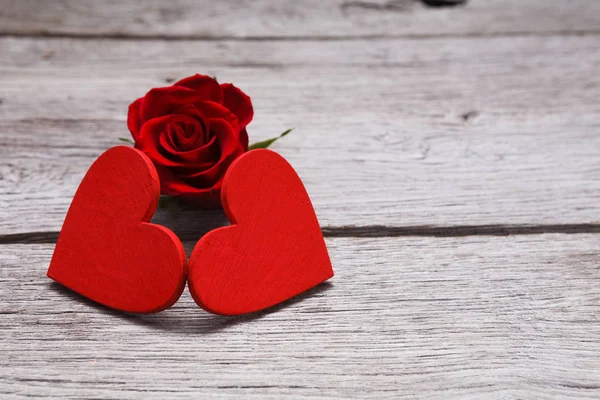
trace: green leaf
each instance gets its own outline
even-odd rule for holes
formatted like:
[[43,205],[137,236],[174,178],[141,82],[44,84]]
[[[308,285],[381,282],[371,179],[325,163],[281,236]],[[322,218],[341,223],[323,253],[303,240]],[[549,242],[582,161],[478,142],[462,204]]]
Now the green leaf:
[[294,128],[290,128],[278,136],[274,138],[269,139],[259,142],[255,143],[248,147],[248,150],[251,150],[263,148],[267,148],[276,141],[281,138],[285,136],[295,129]]
[[128,138],[125,138],[121,137],[118,139],[122,142],[124,142],[130,144],[135,144],[135,142]]

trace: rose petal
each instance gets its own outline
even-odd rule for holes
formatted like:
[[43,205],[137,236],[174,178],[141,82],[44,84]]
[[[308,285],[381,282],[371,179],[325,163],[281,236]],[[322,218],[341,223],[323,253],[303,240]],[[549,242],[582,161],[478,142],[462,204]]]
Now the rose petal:
[[250,97],[234,85],[229,83],[226,83],[221,85],[224,97],[222,104],[238,117],[240,128],[244,128],[252,121],[254,112]]
[[166,132],[174,146],[174,148],[183,151],[192,150],[203,146],[205,142],[204,137],[205,128],[203,123],[191,117],[181,115],[178,119],[166,125]]
[[218,137],[222,155],[226,156],[232,153],[235,149],[240,141],[240,134],[238,121],[236,116],[223,106],[213,102],[207,101],[196,105],[196,106],[207,119],[209,125],[210,135],[217,135]]
[[140,109],[141,122],[144,123],[150,119],[167,115],[174,113],[177,109],[184,105],[192,104],[203,101],[206,98],[200,93],[188,88],[180,86],[169,86],[171,87],[155,88],[150,90],[142,99]]
[[201,112],[204,117],[208,119],[213,118],[219,118],[223,119],[227,121],[231,124],[236,134],[239,139],[239,130],[240,132],[239,122],[236,116],[228,109],[222,105],[211,101],[205,101],[203,102],[195,104],[196,109]]
[[172,148],[173,152],[178,151],[178,142],[176,132],[173,131],[175,130],[173,126],[177,127],[177,125],[169,124],[167,124],[165,129],[167,129],[161,135],[161,139],[164,135],[165,136],[168,143],[168,147]]
[[198,189],[191,186],[175,175],[172,171],[167,168],[163,166],[157,166],[157,172],[158,172],[161,185],[161,194],[164,194],[174,196],[184,195],[187,193],[198,193],[208,189]]
[[186,168],[206,168],[212,165],[218,161],[220,157],[220,153],[216,137],[213,137],[210,142],[200,147],[186,151],[182,151],[175,148],[169,142],[167,135],[164,134],[159,137],[159,143],[167,152],[173,156],[171,159],[175,161],[180,161],[185,164]]
[[212,118],[207,121],[209,121],[211,133],[217,137],[221,151],[221,159],[234,153],[240,144],[239,133],[236,134],[235,128],[226,120],[219,118]]
[[198,188],[202,188],[211,187],[222,178],[227,169],[231,163],[228,157],[219,161],[209,168],[204,170],[194,171],[190,169],[191,173],[184,173],[178,174],[182,180],[191,185]]
[[139,139],[139,133],[141,125],[140,115],[140,111],[141,97],[129,105],[128,111],[127,122],[128,128],[131,133],[135,142]]
[[220,192],[222,179],[216,182],[215,184],[208,188],[197,188],[190,185],[179,178],[166,168],[157,166],[157,169],[161,184],[161,193],[164,194],[178,197],[192,204],[200,205],[205,208],[210,207],[220,207]]
[[183,79],[175,83],[174,86],[186,87],[204,95],[204,100],[210,100],[219,103],[223,103],[223,92],[217,81],[211,77],[204,75],[197,74]]
[[226,171],[234,160],[240,155],[244,153],[245,151],[240,143],[238,143],[234,150],[229,154],[221,153],[221,158],[216,164],[209,169],[205,170],[199,170],[195,171],[191,168],[181,172],[180,175],[184,181],[189,183],[194,186],[199,187],[205,187],[212,184],[215,179],[222,179]]
[[[170,152],[178,153],[186,151],[185,147],[194,146],[197,142],[197,147],[191,147],[190,151],[204,146],[203,132],[197,131],[190,138],[181,125],[182,124],[193,127],[198,127],[195,129],[204,129],[201,122],[187,115],[175,114],[170,115],[156,118],[147,121],[142,127],[138,141],[139,147],[147,148],[150,144],[156,146],[161,143],[163,148],[168,148]],[[165,142],[160,142],[161,137]]]
[[246,152],[247,152],[247,149],[244,149],[243,145],[240,143],[238,147],[235,152],[234,152],[232,156],[232,160],[234,160],[241,155]]
[[193,206],[205,208],[221,208],[221,184],[219,181],[216,185],[209,189],[199,193],[191,192],[187,193],[179,198],[183,200],[187,203]]
[[168,115],[162,117],[154,118],[143,124],[140,130],[139,140],[136,143],[135,147],[144,152],[155,164],[167,167],[175,167],[181,164],[170,159],[159,151],[160,147],[159,139],[166,129],[166,125],[173,119],[173,115]]
[[208,142],[210,140],[209,129],[206,125],[206,116],[196,106],[192,104],[188,104],[180,107],[175,112],[175,114],[180,114],[189,116],[201,122],[203,125],[204,130],[202,131],[203,136],[202,138],[204,142]]
[[244,152],[248,151],[249,139],[246,129],[245,128],[240,131],[240,137],[239,139],[242,146],[243,152]]

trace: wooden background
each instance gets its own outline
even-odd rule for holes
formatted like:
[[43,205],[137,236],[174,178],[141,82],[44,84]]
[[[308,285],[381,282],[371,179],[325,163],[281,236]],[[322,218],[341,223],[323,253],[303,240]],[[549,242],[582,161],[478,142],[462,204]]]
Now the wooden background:
[[[84,0],[0,0],[0,397],[123,398],[492,398],[600,398],[600,1],[474,0],[457,7],[430,8],[415,0],[198,1]],[[93,304],[51,282],[45,274],[66,210],[81,178],[96,157],[126,135],[126,105],[152,87],[163,86],[196,72],[216,75],[220,81],[232,81],[252,96],[257,117],[249,127],[251,142],[269,138],[292,126],[297,129],[273,147],[293,164],[307,186],[324,231],[336,273],[334,280],[268,312],[239,318],[215,317],[198,309],[186,292],[173,309],[151,316],[124,315]],[[222,212],[200,212],[173,206],[158,211],[154,220],[173,228],[190,249],[202,233],[226,223]]]

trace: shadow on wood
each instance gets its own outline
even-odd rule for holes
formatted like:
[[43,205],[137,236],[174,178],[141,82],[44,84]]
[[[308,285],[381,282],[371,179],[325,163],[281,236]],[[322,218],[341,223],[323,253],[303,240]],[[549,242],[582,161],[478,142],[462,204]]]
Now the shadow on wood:
[[[187,241],[193,241],[194,245],[205,233],[217,228],[230,225],[230,224],[222,209],[207,210],[199,209],[175,200],[170,200],[167,204],[158,208],[151,222],[165,226],[174,232],[182,242]],[[189,255],[190,248],[186,246]]]
[[105,315],[109,315],[130,323],[158,330],[188,334],[208,334],[218,332],[237,325],[254,321],[298,303],[309,297],[320,294],[334,286],[331,282],[325,282],[289,300],[263,311],[234,317],[228,317],[211,314],[204,311],[194,303],[186,290],[179,301],[171,308],[156,314],[130,314],[111,309],[88,299],[55,282],[51,282],[48,287],[52,290],[73,300],[84,304]]

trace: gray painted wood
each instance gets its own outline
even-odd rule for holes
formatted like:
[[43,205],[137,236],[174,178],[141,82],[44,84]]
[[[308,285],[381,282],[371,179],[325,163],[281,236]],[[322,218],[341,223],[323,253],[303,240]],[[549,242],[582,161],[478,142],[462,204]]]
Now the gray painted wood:
[[307,0],[288,2],[265,0],[224,1],[198,0],[171,0],[167,2],[159,0],[113,0],[100,2],[92,0],[0,0],[0,33],[26,35],[57,35],[94,36],[101,35],[145,37],[248,38],[277,37],[310,37],[327,38],[367,36],[375,37],[384,36],[489,35],[503,33],[532,34],[598,32],[600,25],[600,4],[593,0],[550,1],[544,0],[470,0],[463,6],[444,8],[427,7],[417,0],[370,0],[364,1],[342,0]]
[[[384,225],[394,227],[512,224],[537,225],[598,223],[600,212],[599,150],[600,46],[596,36],[577,37],[483,38],[320,42],[136,41],[10,38],[0,39],[0,120],[0,235],[59,230],[72,196],[87,167],[104,150],[119,143],[118,136],[128,136],[125,121],[127,104],[150,88],[199,71],[214,74],[224,81],[233,81],[253,96],[257,116],[249,129],[253,141],[271,137],[291,126],[297,130],[273,147],[291,161],[305,182],[323,227]],[[178,233],[191,240],[202,229],[223,223],[220,215],[175,211],[161,221],[172,221],[173,215],[182,218]]]
[[[600,54],[599,47],[600,1],[551,2],[544,0],[469,0],[465,6],[431,9],[416,1],[197,1],[0,0],[0,398],[376,398],[517,398],[600,398],[600,235],[576,233],[599,232]],[[200,71],[237,84],[253,96],[257,117],[250,127],[251,138],[261,140],[294,126],[297,130],[274,147],[295,165],[306,184],[326,234],[336,274],[333,281],[263,314],[233,319],[212,316],[198,309],[187,293],[172,309],[152,316],[125,315],[102,308],[52,283],[45,275],[59,228],[79,181],[96,156],[126,135],[125,112],[128,103],[149,89]],[[198,212],[172,205],[158,211],[154,221],[170,226],[182,239],[191,240],[227,222],[220,211]]]
[[187,293],[171,310],[149,316],[126,315],[96,306],[52,283],[44,276],[54,245],[0,245],[0,388],[1,398],[47,396],[66,398],[175,398],[207,396],[214,398],[482,398],[591,399],[600,397],[600,302],[599,235],[536,235],[515,237],[327,239],[336,275],[331,282],[268,313],[233,319],[209,315],[198,308]]

